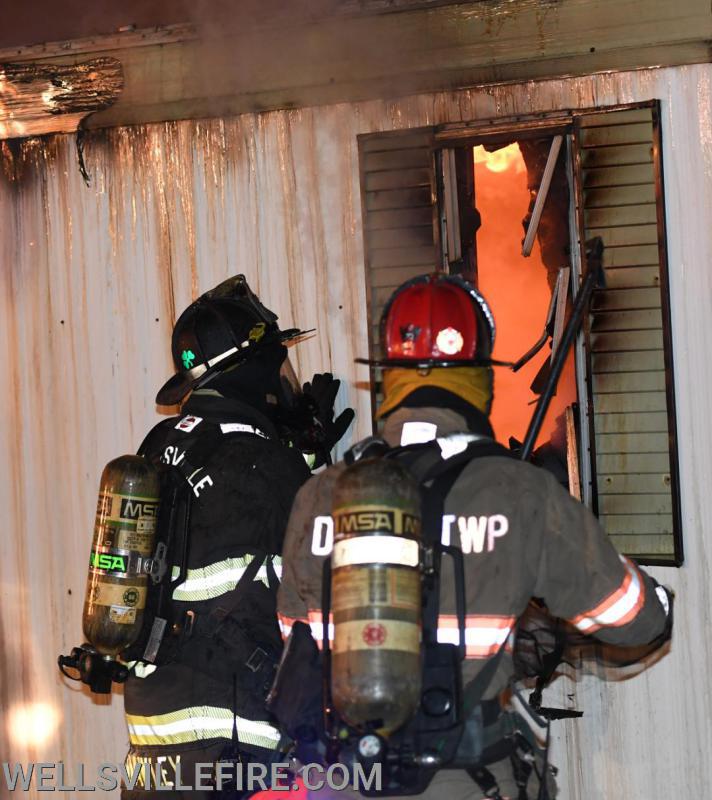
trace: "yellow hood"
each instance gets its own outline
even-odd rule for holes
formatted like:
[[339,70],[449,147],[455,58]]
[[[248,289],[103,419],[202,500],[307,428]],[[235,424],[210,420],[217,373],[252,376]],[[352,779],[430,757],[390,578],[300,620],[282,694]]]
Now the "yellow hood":
[[392,368],[384,370],[383,383],[384,400],[377,412],[377,417],[381,418],[395,408],[410,394],[417,389],[426,386],[438,387],[453,393],[486,414],[489,413],[492,398],[493,384],[493,373],[490,367],[466,367],[434,368],[423,374],[419,370],[410,368]]

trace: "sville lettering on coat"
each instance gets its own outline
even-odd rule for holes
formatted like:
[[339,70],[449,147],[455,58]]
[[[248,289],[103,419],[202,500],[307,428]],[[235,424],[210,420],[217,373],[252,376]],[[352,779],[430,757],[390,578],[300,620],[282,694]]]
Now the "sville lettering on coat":
[[[201,493],[206,487],[213,486],[213,479],[207,474],[198,479],[196,477],[205,467],[199,467],[186,479],[192,488],[195,497],[199,497]],[[176,445],[169,445],[164,450],[160,458],[161,462],[170,466],[178,466],[184,459],[186,454],[186,450],[180,450]]]
[[205,467],[198,467],[187,479],[187,480],[191,487],[195,496],[198,498],[204,489],[209,486],[213,486],[213,479],[207,474],[200,479],[196,479],[196,475],[202,471]]
[[185,450],[180,450],[176,445],[170,445],[165,448],[160,460],[165,464],[171,466],[177,466],[182,462],[185,457]]
[[[509,530],[509,520],[503,513],[487,516],[459,516],[447,514],[442,517],[441,543],[446,546],[451,545],[453,527],[455,526],[460,538],[460,546],[463,554],[480,554],[486,549],[490,553],[494,550],[497,539],[505,536]],[[321,515],[314,518],[311,551],[313,555],[326,556],[332,552],[334,537],[334,521],[330,515]]]

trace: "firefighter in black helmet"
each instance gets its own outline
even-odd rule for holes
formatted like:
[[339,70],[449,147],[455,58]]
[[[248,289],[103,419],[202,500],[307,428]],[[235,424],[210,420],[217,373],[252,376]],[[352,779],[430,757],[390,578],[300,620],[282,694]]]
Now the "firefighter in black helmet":
[[221,764],[222,789],[227,792],[238,761],[270,763],[281,735],[264,707],[264,696],[282,647],[276,616],[276,594],[281,572],[281,550],[285,525],[295,493],[310,474],[305,457],[317,464],[328,460],[329,451],[351,422],[351,410],[333,420],[333,402],[339,384],[329,375],[314,376],[309,397],[286,381],[287,342],[303,335],[298,329],[280,330],[276,317],[252,292],[243,276],[236,276],[203,295],[183,312],[174,328],[171,346],[177,373],[158,391],[158,405],[182,404],[180,414],[158,424],[145,439],[139,451],[163,469],[158,538],[166,548],[153,573],[159,574],[148,603],[146,632],[127,656],[131,671],[124,694],[130,749],[126,764],[132,788],[124,786],[123,798],[164,797],[166,786],[173,787],[173,796],[220,797],[212,788],[218,778],[206,767],[196,782],[195,764]]
[[[550,774],[533,777],[533,768],[544,774],[544,759],[524,721],[503,704],[502,695],[513,675],[512,646],[517,622],[532,597],[543,598],[553,615],[569,620],[579,631],[611,644],[659,647],[671,637],[672,596],[635,564],[617,553],[592,514],[561,487],[550,473],[515,459],[495,441],[488,418],[493,389],[494,320],[484,297],[459,277],[437,274],[417,278],[398,288],[386,306],[381,324],[384,399],[377,415],[385,421],[382,440],[367,440],[352,448],[350,458],[366,468],[368,456],[396,459],[419,483],[423,499],[423,540],[434,548],[455,546],[463,562],[464,613],[458,614],[457,581],[447,577],[423,604],[423,687],[427,687],[428,646],[451,643],[460,647],[462,686],[435,681],[438,708],[425,692],[409,738],[382,763],[391,782],[382,794],[423,794],[427,797],[525,799],[553,797],[555,789]],[[358,501],[347,498],[349,467],[341,462],[312,479],[297,494],[287,530],[278,610],[284,634],[291,632],[305,657],[281,675],[306,674],[315,659],[316,645],[303,644],[309,628],[317,641],[346,623],[350,638],[333,641],[332,673],[354,653],[346,672],[355,670],[365,651],[382,651],[381,662],[391,670],[398,659],[386,658],[387,651],[405,650],[412,640],[399,632],[405,620],[397,580],[349,586],[348,597],[330,597],[331,620],[324,625],[322,583],[324,561],[335,547],[330,569],[386,567],[392,572],[405,569],[406,537],[398,548],[390,542],[396,529],[388,530],[389,514],[381,514],[383,529],[375,530],[371,520],[343,513],[362,504],[368,477],[360,474],[349,481],[360,493]],[[333,748],[352,741],[350,753],[373,760],[392,744],[379,745],[371,734],[390,737],[379,729],[379,714],[370,709],[374,721],[361,740],[339,722],[332,734],[319,728],[321,717],[312,706],[320,697],[305,698],[302,708],[293,709],[287,685],[278,680],[270,703],[285,727],[298,738],[325,737]],[[378,535],[371,546],[343,547],[358,532]],[[459,745],[443,760],[448,736],[460,725]],[[378,636],[372,634],[372,606],[384,605]],[[451,721],[452,699],[458,699],[462,719]],[[339,693],[343,699],[347,676],[339,676]]]

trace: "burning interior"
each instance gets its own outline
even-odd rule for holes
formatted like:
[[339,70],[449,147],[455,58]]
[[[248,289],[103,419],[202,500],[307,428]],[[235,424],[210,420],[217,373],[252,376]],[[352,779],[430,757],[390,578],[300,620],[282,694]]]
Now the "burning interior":
[[[522,244],[531,216],[552,141],[550,137],[474,146],[473,150],[474,172],[473,199],[480,225],[473,238],[471,260],[476,266],[474,279],[492,307],[498,327],[494,358],[504,361],[516,361],[541,335],[560,270],[570,263],[568,212],[569,195],[564,160],[558,160],[531,254],[527,257],[522,254]],[[543,383],[540,375],[553,353],[546,347],[516,373],[503,368],[497,371],[491,421],[499,441],[523,440],[531,414],[531,408]],[[538,439],[539,444],[552,440],[564,464],[566,460],[565,441],[561,428],[565,409],[577,400],[573,357],[570,356]]]

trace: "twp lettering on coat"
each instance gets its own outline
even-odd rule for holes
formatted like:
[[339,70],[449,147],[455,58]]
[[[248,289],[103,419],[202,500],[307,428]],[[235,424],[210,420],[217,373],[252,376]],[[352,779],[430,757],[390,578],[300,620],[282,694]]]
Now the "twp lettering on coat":
[[[458,516],[446,513],[442,518],[441,543],[448,547],[453,539],[453,529],[458,538],[463,554],[478,554],[485,551],[492,552],[495,548],[497,539],[505,536],[509,530],[509,519],[501,513],[488,516]],[[315,517],[313,530],[311,551],[313,555],[322,556],[329,555],[333,547],[334,533],[334,520],[329,514]]]

